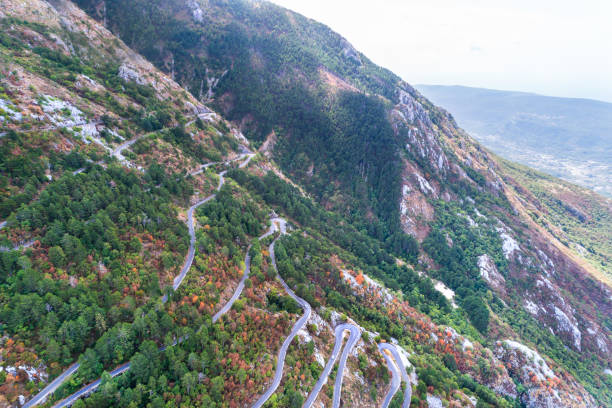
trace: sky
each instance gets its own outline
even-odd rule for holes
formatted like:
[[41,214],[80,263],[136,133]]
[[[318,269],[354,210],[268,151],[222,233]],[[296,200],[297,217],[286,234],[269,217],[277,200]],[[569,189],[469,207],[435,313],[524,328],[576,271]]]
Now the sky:
[[391,70],[411,84],[434,84],[459,85],[530,92],[554,96],[588,98],[612,102],[612,0],[358,0],[271,0],[276,3],[323,23],[342,35],[374,62]]

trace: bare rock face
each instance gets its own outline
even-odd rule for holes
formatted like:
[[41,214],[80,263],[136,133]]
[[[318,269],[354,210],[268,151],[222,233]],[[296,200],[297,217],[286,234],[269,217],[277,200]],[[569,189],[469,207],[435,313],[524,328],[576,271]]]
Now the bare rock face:
[[526,310],[543,323],[550,327],[553,332],[561,337],[566,343],[579,352],[582,348],[582,333],[579,328],[578,323],[574,315],[574,310],[568,303],[557,286],[544,276],[540,276],[536,279],[535,286],[535,290],[526,297]]
[[500,293],[506,294],[505,279],[499,272],[492,258],[487,254],[485,254],[478,257],[478,266],[480,270],[480,273],[484,280],[488,283],[491,288]]
[[41,108],[47,116],[48,120],[58,127],[64,127],[71,128],[77,126],[84,125],[87,121],[85,114],[71,103],[49,95],[43,95],[39,101]]
[[430,232],[428,222],[432,220],[434,211],[427,199],[449,198],[446,191],[442,191],[431,172],[435,173],[441,176],[452,172],[448,159],[440,141],[434,132],[435,126],[432,122],[428,112],[416,98],[412,96],[413,89],[408,84],[403,84],[397,89],[398,101],[391,113],[391,122],[395,132],[403,137],[407,150],[417,158],[429,164],[429,169],[427,173],[409,161],[404,161],[404,168],[402,194],[400,205],[402,225],[405,232],[414,236],[419,240],[423,240]]
[[104,86],[100,85],[99,83],[85,75],[80,74],[77,76],[77,80],[74,85],[79,89],[85,90],[86,89],[95,92],[104,92],[105,90]]
[[523,307],[545,327],[558,336],[569,347],[579,352],[587,350],[593,351],[603,357],[609,356],[610,350],[610,341],[606,334],[606,329],[588,314],[580,314],[568,297],[567,292],[562,291],[558,284],[543,274],[539,274],[532,278],[535,282],[534,287],[526,292],[523,301]]
[[419,170],[407,161],[403,177],[402,196],[400,204],[400,214],[403,230],[421,241],[429,234],[430,228],[428,224],[434,217],[434,209],[427,199],[428,196],[437,198],[438,193],[436,187],[431,185],[418,171]]
[[502,249],[505,257],[508,261],[514,257],[517,257],[519,263],[522,262],[521,250],[520,246],[513,236],[508,227],[501,223],[500,222],[500,227],[496,228],[499,234],[502,241]]
[[[0,3],[2,6],[2,16],[8,16],[21,18],[30,21],[55,27],[59,27],[59,19],[58,14],[54,8],[48,2],[41,0],[22,1],[10,0],[4,0]],[[32,10],[36,10],[36,13],[32,13]]]
[[[529,240],[521,239],[519,244],[519,235],[509,226],[499,222],[497,231],[502,242],[502,249],[509,266],[509,275],[530,283],[528,289],[521,293],[523,307],[547,329],[562,340],[567,347],[579,352],[594,352],[603,357],[608,356],[612,345],[607,335],[607,329],[598,319],[597,310],[605,310],[609,303],[605,298],[605,291],[594,290],[587,279],[577,279],[577,271],[560,252],[531,237]],[[492,278],[486,265],[486,259],[480,257],[478,263],[483,277],[496,291],[501,281]],[[585,297],[585,292],[591,296]]]
[[427,399],[426,397],[427,403],[429,408],[443,408],[444,406],[440,397],[431,395],[427,395]]
[[135,82],[140,85],[146,84],[146,82],[141,76],[134,68],[129,66],[126,64],[122,64],[119,69],[118,76],[127,82]]
[[357,51],[349,42],[345,40],[344,42],[344,46],[343,53],[345,57],[351,60],[356,64],[360,66],[362,65],[361,57]]
[[203,23],[204,19],[204,12],[201,7],[197,0],[188,0],[187,5],[191,11],[194,21],[198,23]]
[[446,175],[450,170],[449,161],[439,141],[433,132],[434,126],[428,113],[418,101],[410,93],[411,88],[407,84],[397,89],[399,102],[392,111],[392,124],[397,133],[402,128],[407,131],[407,149],[416,156],[427,161],[434,171],[442,175]]
[[583,387],[571,378],[559,378],[555,372],[541,356],[538,352],[518,342],[511,340],[498,341],[494,350],[495,356],[505,364],[513,378],[519,381],[527,390],[520,398],[528,408],[569,407],[597,407],[596,403]]

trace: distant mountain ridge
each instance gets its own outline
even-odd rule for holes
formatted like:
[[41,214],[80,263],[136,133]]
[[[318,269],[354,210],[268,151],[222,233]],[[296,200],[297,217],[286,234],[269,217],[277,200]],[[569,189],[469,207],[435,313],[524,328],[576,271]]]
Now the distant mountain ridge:
[[417,85],[416,88],[438,105],[443,106],[453,114],[458,123],[486,146],[500,155],[592,189],[601,194],[612,197],[612,103],[586,99],[553,97],[523,92],[497,90],[459,86]]

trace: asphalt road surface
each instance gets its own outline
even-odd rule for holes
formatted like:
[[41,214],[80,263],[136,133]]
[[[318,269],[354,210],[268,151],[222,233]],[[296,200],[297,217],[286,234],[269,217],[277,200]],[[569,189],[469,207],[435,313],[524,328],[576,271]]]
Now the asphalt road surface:
[[[273,267],[277,272],[277,277],[286,291],[302,308],[304,312],[302,316],[294,325],[289,335],[284,341],[278,353],[275,375],[272,383],[261,397],[254,403],[253,408],[261,408],[276,391],[282,379],[283,371],[285,360],[289,347],[299,331],[305,326],[311,315],[311,307],[308,302],[296,295],[288,286],[278,273],[275,257],[274,248],[276,241],[275,239],[269,246],[269,252]],[[282,219],[276,218],[272,220],[272,227],[277,223],[280,227],[281,234],[286,234],[286,221]]]
[[[387,408],[394,396],[400,388],[401,383],[401,379],[398,366],[396,365],[395,360],[390,354],[391,353],[389,349],[391,346],[386,343],[382,343],[378,345],[378,349],[385,359],[388,367],[391,372],[392,376],[390,388],[386,395],[384,400],[381,406],[383,408]],[[387,349],[388,353],[385,352]]]
[[[386,396],[382,406],[382,408],[386,408],[390,403],[393,397],[399,388],[401,381],[405,381],[404,400],[401,408],[409,408],[411,400],[411,394],[412,390],[409,376],[405,365],[396,346],[388,343],[381,343],[377,346],[379,350],[383,355],[392,374],[392,384],[390,389]],[[385,353],[386,350],[390,353]]]
[[46,387],[33,398],[24,404],[23,408],[27,408],[32,407],[41,403],[45,401],[47,397],[51,394],[69,377],[75,372],[77,371],[80,365],[76,363],[71,366],[63,373],[46,386]]
[[[318,380],[302,408],[310,408],[314,403],[324,384],[326,383],[334,365],[342,348],[345,331],[350,331],[350,336],[347,342],[345,350],[352,348],[361,335],[359,328],[351,324],[341,324],[335,328],[335,342],[334,347],[326,365]],[[339,366],[336,379],[336,388],[339,380],[341,388],[344,365],[343,365],[341,370]],[[336,391],[334,388],[334,408],[339,407],[340,392],[338,392],[338,405],[336,405]],[[346,363],[345,353],[343,353],[344,363]],[[346,357],[348,357],[348,353],[347,351]]]
[[[79,399],[88,395],[97,389],[101,383],[100,378],[94,382],[82,388],[78,391],[70,396],[54,405],[53,408],[60,408],[69,407],[73,404]],[[130,366],[130,363],[127,363],[119,367],[118,367],[109,373],[111,377],[115,377],[129,370]]]
[[346,329],[350,331],[350,335],[348,340],[344,348],[342,355],[340,359],[334,387],[333,400],[332,408],[340,408],[340,403],[341,393],[344,371],[348,357],[353,348],[357,342],[361,337],[361,330],[357,326],[350,324],[346,324]]

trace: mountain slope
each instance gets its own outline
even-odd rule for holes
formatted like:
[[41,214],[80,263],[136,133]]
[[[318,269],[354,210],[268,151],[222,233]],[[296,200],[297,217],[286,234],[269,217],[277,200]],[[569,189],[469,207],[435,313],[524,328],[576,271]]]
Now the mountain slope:
[[[341,398],[346,406],[379,406],[389,386],[386,366],[378,348],[384,340],[408,351],[415,370],[413,404],[441,399],[456,404],[515,406],[521,401],[530,406],[609,406],[610,288],[589,276],[605,264],[591,266],[528,214],[546,207],[527,183],[458,128],[449,114],[437,108],[394,74],[375,66],[328,28],[265,2],[173,2],[78,1],[99,23],[67,1],[2,1],[3,102],[3,165],[13,173],[6,179],[2,204],[8,222],[1,232],[7,248],[2,255],[1,314],[6,375],[3,393],[11,402],[45,384],[26,372],[34,367],[55,376],[78,359],[79,371],[50,398],[57,401],[102,376],[100,390],[77,405],[96,406],[182,404],[188,406],[241,406],[253,404],[273,380],[278,349],[303,311],[278,281],[267,247],[272,237],[262,236],[272,211],[290,221],[291,230],[277,241],[278,273],[314,311],[289,348],[279,389],[269,400],[271,406],[300,406],[313,388],[331,352],[336,328],[345,323],[363,332],[347,362]],[[220,191],[196,210],[193,236],[182,223],[188,207],[211,194],[221,180]],[[228,123],[171,80],[171,76],[233,121]],[[113,379],[101,373],[131,361],[130,371]],[[102,23],[153,62],[157,70],[103,28]],[[191,247],[195,260],[177,286],[176,279]],[[233,307],[214,324],[211,318],[236,296]],[[327,405],[334,391],[328,384],[316,398]],[[252,161],[237,155],[249,148],[261,151]]]
[[498,161],[503,169],[509,184],[521,191],[525,201],[526,214],[537,224],[542,227],[557,240],[564,245],[560,247],[564,250],[570,248],[595,267],[594,274],[600,280],[609,284],[611,275],[610,261],[612,257],[612,250],[609,238],[612,233],[610,219],[612,201],[584,188],[579,187],[518,164],[507,161],[499,158]]
[[611,162],[612,104],[593,100],[549,97],[526,93],[453,86],[418,85],[418,89],[435,103],[451,111],[460,125],[493,151],[513,161],[517,161],[553,175],[594,190],[609,197],[612,196]]

